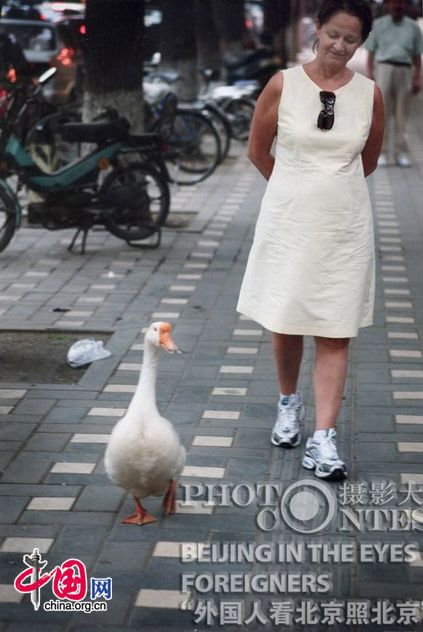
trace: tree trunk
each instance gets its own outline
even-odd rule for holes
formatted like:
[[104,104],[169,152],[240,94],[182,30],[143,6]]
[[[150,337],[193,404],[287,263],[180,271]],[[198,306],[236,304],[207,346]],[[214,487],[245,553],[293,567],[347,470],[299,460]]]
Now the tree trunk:
[[144,22],[144,0],[86,0],[86,44],[84,53],[86,66],[86,85],[83,116],[84,120],[91,120],[107,107],[113,107],[130,122],[132,131],[137,134],[143,130],[143,105],[142,92],[143,70],[143,51],[142,46]]
[[244,0],[195,0],[195,18],[197,46],[197,61],[199,70],[206,68],[212,69],[223,78],[225,74],[224,61],[230,61],[243,50],[243,41],[245,32],[244,17]]
[[175,90],[180,99],[191,100],[196,98],[200,79],[198,70],[209,68],[213,70],[222,70],[224,60],[229,60],[238,55],[243,48],[244,24],[244,0],[162,0],[161,44],[160,49],[162,57],[161,70],[176,70],[182,77]]
[[178,72],[181,76],[181,80],[175,85],[175,91],[181,100],[194,100],[197,95],[196,55],[197,53],[195,31],[194,0],[161,0],[162,15],[160,45],[161,59],[161,70],[169,70]]
[[224,60],[229,60],[239,55],[243,48],[243,39],[245,26],[244,17],[244,0],[212,0],[213,14],[214,23],[217,30],[220,35],[221,47],[222,53]]
[[221,65],[221,56],[219,36],[216,26],[214,22],[212,0],[195,0],[195,19],[197,50],[197,62],[199,70],[206,69],[210,69],[219,74]]
[[293,60],[293,54],[291,48],[291,43],[289,40],[289,26],[292,20],[292,8],[291,6],[292,0],[264,0],[263,4],[264,16],[264,34],[268,43],[273,46],[278,57],[279,57],[281,66],[286,68],[288,61]]

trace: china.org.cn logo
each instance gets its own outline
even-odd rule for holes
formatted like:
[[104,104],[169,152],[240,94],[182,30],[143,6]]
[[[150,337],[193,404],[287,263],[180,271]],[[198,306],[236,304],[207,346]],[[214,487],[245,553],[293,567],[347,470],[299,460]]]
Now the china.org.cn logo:
[[[102,611],[107,611],[107,601],[112,600],[112,581],[110,577],[103,578],[91,577],[89,583],[85,564],[81,560],[74,558],[67,559],[60,565],[55,566],[51,571],[45,570],[48,563],[47,559],[43,560],[38,548],[34,548],[31,555],[27,554],[23,556],[23,562],[26,568],[15,577],[14,586],[17,591],[24,594],[29,594],[34,610],[39,610],[41,603],[41,590],[50,583],[52,592],[56,599],[50,599],[42,604],[44,611],[82,611],[86,613]],[[86,600],[89,585],[90,591],[89,600]]]

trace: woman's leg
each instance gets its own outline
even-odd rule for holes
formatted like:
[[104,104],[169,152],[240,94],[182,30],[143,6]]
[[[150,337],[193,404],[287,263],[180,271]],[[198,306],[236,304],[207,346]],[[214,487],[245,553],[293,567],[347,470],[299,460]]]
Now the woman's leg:
[[303,353],[303,336],[272,333],[272,341],[280,392],[288,395],[296,393],[297,385]]
[[305,468],[313,470],[318,477],[323,479],[339,481],[347,476],[347,470],[344,462],[339,458],[335,441],[336,437],[335,424],[341,406],[348,364],[348,351],[349,339],[335,339],[320,337],[315,338],[316,347],[314,373],[314,384],[316,408],[316,428],[313,436],[307,440],[305,452],[302,463]]
[[300,425],[304,417],[304,408],[300,394],[297,394],[297,386],[303,351],[303,337],[273,333],[272,340],[280,391],[277,414],[271,437],[271,444],[285,448],[295,447],[301,443]]
[[349,338],[333,338],[315,337],[315,343],[316,349],[315,354],[314,377],[314,385],[316,409],[316,430],[320,430],[334,427],[341,407],[348,365],[348,356]]

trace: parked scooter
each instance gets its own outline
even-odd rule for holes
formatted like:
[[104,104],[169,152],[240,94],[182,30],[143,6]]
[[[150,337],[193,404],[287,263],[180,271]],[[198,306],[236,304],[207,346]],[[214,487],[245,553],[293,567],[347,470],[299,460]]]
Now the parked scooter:
[[[255,50],[243,52],[237,59],[225,63],[226,73],[226,82],[232,85],[236,85],[240,82],[256,81],[258,85],[258,93],[262,90],[272,75],[280,69],[279,65],[275,62],[275,54],[272,48],[262,47]],[[257,92],[254,96],[258,96]]]
[[63,136],[68,142],[81,143],[93,143],[96,147],[78,160],[50,173],[42,171],[22,143],[19,132],[21,122],[29,105],[43,85],[54,76],[56,69],[51,68],[39,78],[37,86],[11,86],[7,111],[0,123],[0,251],[5,249],[21,222],[22,211],[17,196],[5,179],[11,175],[18,175],[20,185],[24,185],[41,196],[41,201],[28,206],[28,224],[41,225],[50,230],[73,228],[78,229],[68,249],[73,247],[79,234],[83,234],[81,252],[84,252],[88,231],[95,225],[104,225],[107,230],[131,245],[152,235],[156,236],[155,248],[160,242],[160,226],[164,223],[169,210],[170,198],[166,168],[161,157],[158,134],[129,135],[129,123],[115,113],[108,120],[94,122],[89,124],[69,123],[63,125]]

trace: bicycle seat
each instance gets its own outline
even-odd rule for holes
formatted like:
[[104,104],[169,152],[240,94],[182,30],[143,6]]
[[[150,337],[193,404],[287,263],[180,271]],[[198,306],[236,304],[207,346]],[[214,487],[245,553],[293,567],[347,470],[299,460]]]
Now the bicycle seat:
[[123,118],[119,118],[111,121],[99,121],[88,123],[64,123],[60,128],[60,134],[63,139],[68,142],[85,142],[102,144],[106,142],[124,140],[128,138],[130,126],[127,120]]

